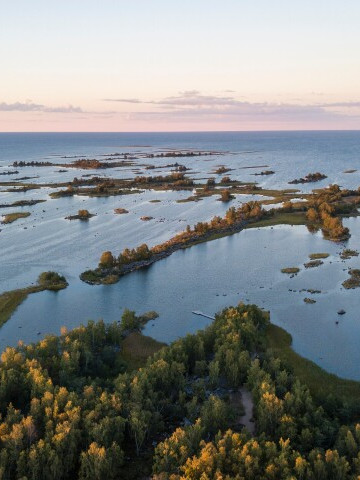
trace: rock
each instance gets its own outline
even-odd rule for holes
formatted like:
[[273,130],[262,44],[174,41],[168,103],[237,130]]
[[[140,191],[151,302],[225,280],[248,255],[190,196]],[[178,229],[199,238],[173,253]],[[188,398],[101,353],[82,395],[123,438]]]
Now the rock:
[[306,299],[305,297],[303,301],[308,304],[313,304],[317,302],[313,299],[307,297]]
[[114,211],[114,213],[119,214],[124,214],[129,213],[129,211],[123,208],[115,208]]

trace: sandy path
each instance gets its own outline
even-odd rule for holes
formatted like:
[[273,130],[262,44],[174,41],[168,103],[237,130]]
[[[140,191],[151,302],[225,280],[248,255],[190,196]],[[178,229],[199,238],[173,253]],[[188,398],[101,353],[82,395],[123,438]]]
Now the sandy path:
[[244,407],[245,413],[244,415],[239,418],[240,423],[243,424],[252,435],[255,434],[255,423],[251,420],[253,416],[253,406],[254,406],[251,394],[245,387],[241,387],[239,390],[241,394],[241,400]]

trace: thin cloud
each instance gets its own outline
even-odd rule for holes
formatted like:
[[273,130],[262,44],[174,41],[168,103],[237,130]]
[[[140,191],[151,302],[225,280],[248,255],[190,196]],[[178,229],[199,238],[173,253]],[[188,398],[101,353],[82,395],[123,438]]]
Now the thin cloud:
[[175,107],[188,106],[200,107],[210,105],[235,105],[243,103],[230,96],[220,96],[202,95],[198,90],[191,90],[187,91],[181,92],[176,96],[165,97],[164,99],[156,100],[143,100],[131,98],[104,99],[104,101],[111,102],[142,104],[149,104],[163,106],[171,106]]
[[[197,90],[184,90],[175,95],[157,99],[143,100],[139,98],[104,98],[103,102],[112,102],[129,106],[109,111],[92,111],[84,110],[80,107],[71,105],[54,107],[38,103],[32,101],[8,103],[4,102],[0,103],[0,112],[31,112],[41,118],[44,113],[55,114],[68,114],[83,118],[120,118],[124,121],[150,121],[154,119],[166,122],[206,123],[213,122],[228,124],[240,122],[244,124],[261,124],[265,122],[271,124],[278,122],[294,125],[297,121],[305,125],[315,121],[320,125],[329,123],[334,124],[342,121],[348,125],[350,121],[356,126],[360,119],[359,111],[360,101],[307,104],[301,104],[297,102],[250,102],[226,92],[215,95],[205,95]],[[130,111],[133,104],[134,110]],[[139,106],[143,108],[139,111]]]
[[[154,105],[161,108],[154,110],[135,112],[128,112],[132,118],[144,118],[154,116],[165,118],[204,119],[217,116],[223,120],[238,118],[242,120],[257,120],[261,117],[268,120],[277,120],[281,119],[290,121],[297,120],[338,120],[342,117],[349,117],[349,115],[342,112],[335,112],[330,109],[335,108],[360,107],[360,102],[343,102],[316,104],[270,103],[266,102],[253,103],[239,100],[230,95],[204,95],[196,90],[182,91],[176,96],[172,96],[157,100],[125,99],[111,99],[105,100],[123,103],[135,103],[141,105]],[[352,115],[352,118],[357,119],[358,115]]]
[[274,125],[279,124],[288,126],[301,124],[303,129],[307,125],[331,125],[338,126],[342,124],[351,125],[351,128],[356,128],[356,124],[360,126],[360,115],[349,115],[327,110],[323,108],[315,106],[303,106],[289,105],[249,104],[235,107],[220,108],[206,107],[200,109],[188,108],[175,109],[170,111],[163,110],[133,112],[129,114],[129,120],[136,121],[158,121],[180,123],[210,124],[214,122],[225,125],[225,124],[232,125],[236,124],[247,125]]
[[43,105],[31,103],[23,103],[17,102],[9,104],[10,103],[1,102],[0,105],[0,111],[20,111],[24,112],[35,111],[41,111],[44,107]]
[[209,106],[197,109],[193,108],[184,108],[168,111],[161,110],[149,111],[133,112],[133,115],[166,116],[172,116],[177,117],[186,116],[190,116],[198,117],[203,116],[242,117],[290,117],[304,118],[309,117],[319,117],[333,115],[339,116],[335,113],[328,113],[325,109],[315,106],[303,106],[280,104],[279,105],[242,103],[244,104],[229,107],[215,108]]
[[44,107],[44,112],[55,113],[86,113],[79,107],[75,107],[71,105],[70,105],[66,107]]
[[[111,110],[98,110],[100,111],[85,110],[78,106],[74,106],[70,104],[66,106],[47,106],[42,104],[38,104],[31,101],[25,102],[16,102],[12,103],[0,102],[0,112],[33,112],[36,114],[46,113],[73,114],[92,114],[102,116],[107,116],[112,115],[118,113],[118,112]],[[86,117],[77,117],[80,119]]]
[[179,93],[183,95],[181,96],[191,96],[189,97],[194,96],[200,95],[201,92],[197,90],[187,90]]
[[27,102],[23,103],[19,102],[12,103],[0,102],[0,111],[9,112],[36,112],[59,113],[86,113],[80,107],[76,107],[72,105],[56,107],[46,106],[42,104],[38,104],[31,102]]
[[137,104],[150,103],[154,103],[152,102],[146,102],[139,99],[133,98],[125,99],[127,98],[121,98],[119,99],[103,99],[103,101],[108,102],[115,102],[126,103]]
[[349,102],[339,102],[329,103],[325,103],[319,106],[326,108],[329,107],[329,108],[334,107],[355,108],[359,108],[360,106],[360,101],[353,101]]

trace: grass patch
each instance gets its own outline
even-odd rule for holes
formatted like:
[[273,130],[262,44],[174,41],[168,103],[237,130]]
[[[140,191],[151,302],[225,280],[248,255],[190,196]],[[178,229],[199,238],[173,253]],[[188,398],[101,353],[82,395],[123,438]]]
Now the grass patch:
[[121,345],[121,358],[126,362],[128,371],[133,371],[145,366],[147,359],[166,345],[166,344],[159,342],[148,336],[143,335],[138,332],[131,332],[124,340]]
[[[270,189],[263,189],[258,187],[253,183],[247,183],[231,181],[230,183],[221,183],[216,184],[216,187],[224,186],[227,187],[231,187],[230,190],[231,194],[242,195],[256,195],[270,197],[274,197],[265,200],[261,200],[260,203],[264,205],[282,203],[290,200],[293,198],[307,198],[309,194],[304,194],[298,193],[299,191],[295,189],[278,190]],[[177,203],[182,203],[201,200],[201,198],[220,194],[221,192],[218,187],[205,190],[202,188],[196,188],[196,194],[184,199],[177,200]]]
[[108,285],[117,283],[119,280],[119,276],[117,275],[110,274],[103,278],[102,279],[101,283],[105,285]]
[[351,289],[358,288],[360,287],[360,279],[355,277],[351,277],[350,279],[346,280],[342,283],[342,286],[347,289]]
[[189,198],[181,199],[177,200],[176,203],[182,203],[193,202],[197,202],[202,200],[202,198],[192,195],[194,196],[187,197]]
[[348,259],[352,257],[360,255],[359,254],[359,252],[355,250],[347,249],[345,249],[341,252],[340,257],[342,259]]
[[349,274],[355,277],[360,279],[360,269],[350,269],[349,272]]
[[0,327],[10,318],[12,314],[16,309],[27,297],[29,293],[29,289],[20,289],[7,292],[0,295]]
[[318,259],[319,260],[312,260],[304,264],[305,268],[314,268],[319,266],[323,264],[324,263],[323,261]]
[[257,221],[257,222],[250,223],[244,228],[254,228],[265,227],[284,224],[285,225],[305,225],[307,222],[305,214],[302,212],[293,212],[289,213],[280,213],[276,214],[272,217]]
[[360,287],[360,269],[352,269],[348,272],[351,277],[347,280],[342,283],[343,287],[347,289],[351,289]]
[[316,303],[316,300],[306,297],[305,299],[304,297],[304,302],[308,304],[312,304]]
[[289,267],[281,269],[281,272],[287,274],[296,274],[301,270],[297,267]]
[[159,314],[155,311],[148,311],[138,317],[140,320],[144,325],[148,322],[152,320],[154,320],[159,317]]
[[0,223],[4,224],[8,224],[12,223],[17,220],[21,218],[25,218],[29,216],[30,216],[30,212],[15,212],[4,215],[4,220]]
[[[301,213],[281,213],[273,217],[244,225],[242,229],[246,229],[258,227],[258,228],[281,224],[302,225],[306,224],[306,219],[305,214]],[[197,240],[188,245],[184,245],[183,249],[191,247],[202,243],[211,241],[239,233],[240,229],[239,231],[230,232],[223,232],[215,233],[206,238]],[[291,273],[298,273],[299,269],[297,272],[288,272]]]
[[[258,228],[281,224],[302,225],[306,224],[306,216],[302,213],[281,213],[279,214],[267,219],[261,220],[245,225],[242,229],[246,229],[258,227]],[[193,242],[189,245],[182,248],[186,248],[202,243],[229,236],[239,232],[235,231],[230,233],[228,232],[223,232],[215,233],[208,237]],[[292,273],[298,273],[296,272],[289,272]]]
[[31,206],[36,205],[36,204],[45,202],[47,200],[42,200],[38,199],[40,200],[24,200],[16,201],[10,204],[5,203],[0,205],[0,208],[7,208],[16,207]]
[[200,239],[194,241],[190,244],[182,246],[181,249],[185,249],[190,248],[196,245],[197,245],[222,238],[237,234],[237,233],[241,232],[241,230],[237,230],[238,231],[228,232],[221,232],[215,233],[206,238]]
[[312,260],[323,259],[328,258],[330,254],[328,253],[313,253],[309,255],[309,258]]
[[103,279],[102,275],[98,272],[98,268],[97,270],[89,270],[85,271],[80,274],[80,279],[85,282],[87,282],[91,284],[93,283],[97,284],[101,284]]
[[304,358],[298,354],[291,348],[292,338],[290,334],[280,327],[270,324],[267,330],[266,338],[268,348],[287,365],[290,366],[300,381],[307,385],[314,398],[321,401],[330,394],[342,399],[345,403],[352,402],[358,403],[360,396],[360,382],[350,380],[342,379],[335,375],[327,372],[313,362]]
[[[0,295],[0,327],[7,322],[13,313],[22,302],[25,301],[28,295],[46,290],[57,291],[66,288],[68,284],[64,277],[60,276],[54,272],[44,272],[39,277],[39,284],[32,286],[5,292]],[[50,274],[58,276],[52,283],[49,281],[45,282],[44,278]]]

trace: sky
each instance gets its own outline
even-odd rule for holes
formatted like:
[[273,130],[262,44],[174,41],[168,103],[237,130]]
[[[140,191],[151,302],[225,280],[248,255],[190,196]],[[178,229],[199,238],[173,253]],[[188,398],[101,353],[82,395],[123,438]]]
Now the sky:
[[360,129],[360,0],[47,0],[0,0],[0,131],[212,131]]

